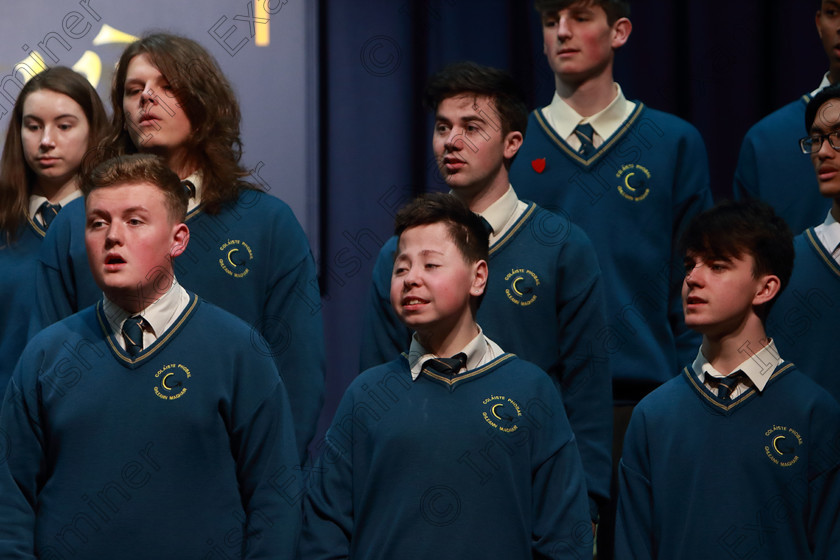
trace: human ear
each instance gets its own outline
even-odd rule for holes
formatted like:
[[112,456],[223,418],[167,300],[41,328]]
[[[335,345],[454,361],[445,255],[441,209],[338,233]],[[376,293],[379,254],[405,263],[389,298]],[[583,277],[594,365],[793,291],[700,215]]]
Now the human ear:
[[170,257],[174,258],[179,256],[183,253],[187,246],[189,241],[189,229],[184,223],[180,223],[174,226],[173,237],[173,242],[170,249]]
[[769,302],[779,293],[781,286],[780,279],[775,275],[768,275],[770,274],[761,276],[758,280],[759,284],[759,288],[752,302],[754,306],[757,306]]
[[519,131],[511,131],[506,136],[504,140],[504,157],[507,161],[514,157],[520,148],[523,142],[523,134]]
[[480,260],[474,264],[474,274],[472,284],[470,290],[470,295],[475,296],[479,296],[484,293],[486,286],[488,275],[488,267],[485,260]]
[[624,45],[627,41],[632,31],[632,24],[628,18],[620,18],[612,25],[612,48],[615,49]]

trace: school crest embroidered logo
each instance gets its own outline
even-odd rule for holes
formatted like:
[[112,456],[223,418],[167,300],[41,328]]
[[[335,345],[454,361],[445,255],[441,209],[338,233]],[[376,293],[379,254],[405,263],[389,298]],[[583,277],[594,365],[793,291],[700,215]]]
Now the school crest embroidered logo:
[[617,187],[619,194],[626,199],[635,202],[640,202],[646,198],[650,192],[649,186],[651,175],[648,169],[638,164],[626,164],[620,168],[616,174],[619,183]]
[[227,274],[235,278],[241,278],[247,275],[250,271],[249,264],[254,259],[254,254],[251,248],[246,242],[239,240],[227,240],[220,248],[221,255],[219,259],[219,265]]
[[494,428],[506,433],[511,433],[519,429],[518,423],[521,419],[522,413],[520,405],[511,398],[497,395],[492,395],[482,401],[484,408],[482,415],[485,421]]
[[764,451],[771,462],[782,467],[789,467],[798,462],[799,458],[798,453],[799,449],[803,444],[803,439],[797,430],[784,426],[774,425],[764,433],[765,439]]
[[544,158],[540,158],[532,160],[531,165],[535,172],[539,174],[543,173],[546,167],[546,158],[542,157]]
[[540,285],[539,277],[533,271],[526,269],[518,268],[510,271],[505,277],[505,282],[507,286],[505,292],[509,300],[516,305],[524,307],[531,305],[537,300],[537,290]]
[[181,398],[187,391],[187,382],[191,377],[191,372],[187,367],[181,364],[168,364],[161,368],[155,375],[156,383],[154,389],[155,395],[164,400],[171,401]]

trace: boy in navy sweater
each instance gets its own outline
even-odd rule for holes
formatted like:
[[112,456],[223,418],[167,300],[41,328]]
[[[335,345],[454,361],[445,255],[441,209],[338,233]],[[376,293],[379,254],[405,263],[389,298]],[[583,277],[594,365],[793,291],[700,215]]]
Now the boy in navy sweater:
[[[758,198],[770,204],[779,216],[784,218],[795,234],[801,232],[823,218],[830,205],[819,193],[815,186],[810,162],[798,153],[796,142],[802,135],[802,123],[807,103],[823,88],[840,81],[840,14],[840,0],[821,0],[815,3],[818,8],[815,18],[816,28],[829,62],[829,70],[825,73],[816,89],[803,95],[763,118],[748,131],[743,140],[734,177],[733,193],[736,200],[751,197]],[[801,3],[802,9],[810,9],[809,4]]]
[[[290,558],[294,553],[300,523],[299,504],[282,491],[298,463],[291,412],[286,392],[272,359],[254,350],[251,329],[243,321],[184,290],[173,276],[173,261],[187,246],[190,232],[184,222],[188,197],[177,176],[155,155],[130,155],[110,160],[97,167],[83,185],[86,214],[85,241],[92,274],[105,295],[98,303],[48,327],[29,342],[13,374],[0,415],[0,424],[7,448],[0,470],[0,558],[201,558]],[[150,303],[143,295],[162,293]]]
[[779,356],[772,340],[766,337],[763,322],[776,297],[788,282],[793,264],[793,244],[788,226],[764,202],[724,203],[693,219],[683,238],[685,269],[682,293],[686,324],[704,335],[697,358],[676,377],[649,395],[635,408],[627,433],[620,468],[621,485],[616,532],[616,557],[621,559],[798,558],[840,558],[840,406],[827,392]]
[[768,319],[768,327],[773,333],[781,352],[840,401],[840,375],[836,374],[840,353],[835,342],[840,323],[840,224],[840,141],[837,132],[840,127],[840,86],[830,86],[817,93],[807,106],[804,122],[808,136],[800,141],[801,150],[811,156],[798,155],[810,162],[819,187],[813,190],[831,203],[830,209],[819,225],[807,229],[794,239],[795,253],[795,264],[789,287],[779,299]]
[[[602,272],[607,313],[607,326],[599,334],[596,350],[610,354],[613,396],[613,475],[617,477],[617,459],[621,453],[621,442],[633,407],[645,395],[665,381],[689,358],[700,338],[683,324],[679,292],[681,256],[676,249],[676,239],[691,217],[712,205],[706,149],[698,131],[686,121],[626,98],[613,73],[616,52],[626,44],[632,32],[628,0],[534,0],[542,24],[544,53],[555,78],[555,94],[549,104],[530,113],[528,132],[509,176],[521,195],[548,210],[565,212],[585,231],[595,247]],[[615,500],[602,509],[598,554],[601,559],[611,559],[611,538],[615,509]],[[617,493],[617,484],[613,478],[612,496]]]
[[[608,356],[597,337],[605,328],[601,274],[593,247],[586,235],[563,215],[550,213],[533,203],[520,200],[508,178],[508,169],[520,146],[527,121],[527,111],[512,77],[503,71],[467,62],[451,64],[430,78],[425,94],[426,105],[436,114],[432,143],[441,174],[454,195],[485,220],[490,236],[489,265],[492,270],[477,318],[489,336],[507,350],[543,368],[561,391],[565,411],[576,437],[586,474],[592,521],[598,520],[598,506],[607,500],[610,480],[611,396]],[[400,322],[389,299],[392,271],[397,242],[394,236],[383,246],[375,265],[361,351],[362,370],[390,361],[410,343],[412,330]]]
[[347,558],[419,560],[423,559],[504,558],[517,559],[579,557],[591,552],[591,533],[584,477],[577,446],[558,394],[549,377],[538,367],[502,350],[475,322],[477,308],[488,281],[488,240],[482,221],[453,195],[437,193],[418,199],[399,212],[396,219],[397,248],[391,278],[390,299],[398,318],[415,332],[408,354],[363,372],[348,388],[327,433],[325,446],[305,501],[301,556],[305,560]]

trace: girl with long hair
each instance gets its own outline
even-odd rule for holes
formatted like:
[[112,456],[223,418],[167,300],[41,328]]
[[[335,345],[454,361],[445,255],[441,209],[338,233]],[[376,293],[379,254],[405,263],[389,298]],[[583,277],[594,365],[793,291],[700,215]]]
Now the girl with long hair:
[[24,85],[13,108],[0,161],[0,291],[0,386],[4,389],[21,351],[39,325],[35,285],[38,253],[47,229],[62,207],[79,196],[79,171],[86,153],[101,140],[107,125],[107,117],[98,94],[85,77],[66,67],[52,67],[36,75]]

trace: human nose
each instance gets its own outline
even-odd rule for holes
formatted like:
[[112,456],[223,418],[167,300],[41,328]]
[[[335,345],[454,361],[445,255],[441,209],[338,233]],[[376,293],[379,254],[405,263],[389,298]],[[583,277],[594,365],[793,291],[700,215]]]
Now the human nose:
[[822,160],[835,157],[836,151],[831,145],[831,141],[827,135],[825,136],[821,136],[820,141],[820,147],[816,155]]
[[43,130],[40,141],[40,147],[45,150],[51,148],[55,146],[55,142],[54,137],[55,131],[51,125],[46,125]]
[[156,97],[155,93],[152,88],[152,87],[147,85],[144,89],[141,94],[141,103],[145,104],[146,103],[156,103]]
[[421,278],[418,272],[417,267],[411,266],[407,268],[407,269],[403,278],[403,283],[406,288],[417,286],[421,283]]
[[560,16],[557,22],[557,35],[559,40],[563,40],[568,39],[571,35],[571,28],[569,24],[569,18],[566,15]]
[[122,244],[122,239],[123,233],[120,226],[119,222],[112,222],[107,226],[106,237],[106,246],[111,247]]
[[444,147],[448,152],[455,151],[459,150],[463,143],[463,134],[457,128],[453,126],[448,132],[448,133],[444,139]]
[[703,263],[695,263],[692,267],[687,270],[685,276],[685,282],[689,285],[694,286],[702,284],[703,280],[703,271],[704,267]]

